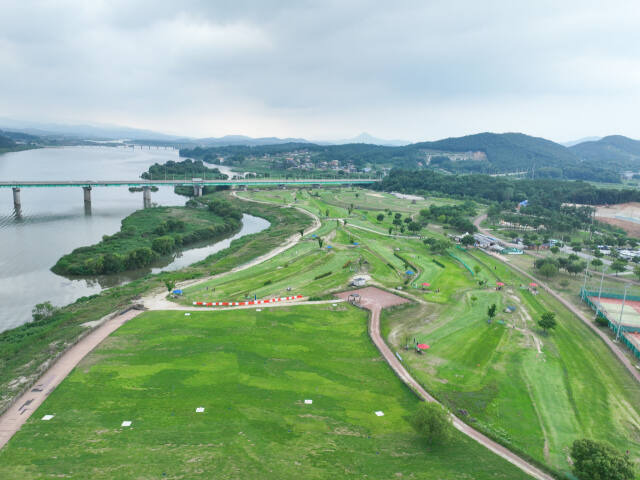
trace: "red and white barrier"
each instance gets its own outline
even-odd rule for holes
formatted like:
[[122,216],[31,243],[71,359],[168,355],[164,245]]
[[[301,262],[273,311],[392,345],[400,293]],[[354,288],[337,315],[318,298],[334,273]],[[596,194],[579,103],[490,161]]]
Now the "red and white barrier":
[[193,302],[193,306],[205,306],[209,307],[216,306],[245,306],[256,305],[279,302],[286,301],[297,300],[303,298],[302,294],[294,296],[280,297],[262,300],[255,300],[239,302]]

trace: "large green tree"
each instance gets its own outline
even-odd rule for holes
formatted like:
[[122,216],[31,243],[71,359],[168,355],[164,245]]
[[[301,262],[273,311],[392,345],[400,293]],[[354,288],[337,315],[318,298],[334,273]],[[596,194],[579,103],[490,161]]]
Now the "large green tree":
[[555,317],[555,313],[551,312],[546,312],[541,315],[541,317],[538,321],[538,325],[546,332],[551,329],[555,328],[557,323]]
[[587,439],[575,440],[572,445],[570,455],[573,462],[573,473],[581,480],[631,480],[635,478],[634,467],[627,454],[622,455],[611,447],[601,442],[598,442]]
[[421,402],[418,407],[413,417],[412,422],[414,427],[423,437],[428,444],[441,444],[446,442],[452,435],[452,430],[451,419],[445,408],[439,404],[434,402]]

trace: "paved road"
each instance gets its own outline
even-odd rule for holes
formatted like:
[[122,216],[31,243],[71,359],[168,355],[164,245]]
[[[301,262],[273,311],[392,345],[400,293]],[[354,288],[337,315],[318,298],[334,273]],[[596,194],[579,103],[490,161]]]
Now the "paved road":
[[94,187],[132,186],[193,185],[212,185],[216,186],[227,185],[284,185],[288,184],[295,185],[311,185],[315,184],[322,185],[361,184],[366,183],[370,184],[380,182],[380,179],[358,179],[354,178],[322,179],[307,179],[247,178],[233,180],[215,179],[179,179],[153,180],[140,179],[98,180],[77,180],[23,181],[18,180],[0,181],[0,188],[57,187],[69,187],[73,186]]
[[[584,252],[575,252],[569,247],[565,246],[560,248],[560,251],[567,254],[575,254],[589,262],[596,258],[595,256]],[[495,237],[494,233],[480,226],[480,223],[487,218],[487,214],[482,214],[474,219],[474,224],[478,229],[479,233],[490,236]],[[605,277],[617,281],[638,284],[635,280],[621,277],[613,274],[605,274]],[[621,275],[632,275],[634,266],[636,264],[627,264],[625,272],[621,273]],[[507,246],[522,249],[522,245],[509,242],[502,240],[502,242]],[[601,259],[605,265],[610,265],[613,261],[602,257]],[[537,257],[542,257],[531,250],[524,252],[527,254]],[[598,270],[593,268],[589,269],[594,275],[598,275]]]
[[[380,315],[381,307],[372,304],[369,331],[372,340],[384,358],[400,379],[406,384],[422,399],[429,402],[437,402],[407,371],[402,364],[389,348],[383,339],[380,332]],[[455,428],[461,432],[519,468],[526,473],[539,480],[553,480],[552,476],[546,473],[501,445],[495,442],[481,433],[460,420],[459,418],[452,414],[450,414]]]

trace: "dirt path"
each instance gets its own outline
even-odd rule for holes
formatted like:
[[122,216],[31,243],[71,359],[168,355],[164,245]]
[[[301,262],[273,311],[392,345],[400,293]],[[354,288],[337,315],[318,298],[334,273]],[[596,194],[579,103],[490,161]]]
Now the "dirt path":
[[[0,418],[0,449],[4,446],[48,396],[86,355],[91,351],[113,332],[126,322],[141,313],[141,310],[130,310],[124,313],[104,322],[100,326],[84,337],[66,352],[39,378],[34,387],[17,399],[14,403]],[[47,412],[54,415],[57,412]]]
[[[132,310],[105,321],[70,348],[39,378],[33,388],[18,398],[13,404],[0,418],[0,449],[4,446],[48,396],[84,357],[112,333],[127,321],[141,313],[141,310]],[[195,282],[183,282],[179,286],[191,285],[247,269],[274,257],[298,243],[301,235],[295,234],[290,237],[280,246],[267,253],[233,269],[215,276],[199,279]],[[166,300],[167,291],[160,291],[145,297],[140,301],[148,310],[194,310],[194,307],[185,307]],[[313,304],[336,303],[336,300],[313,302],[288,302],[262,305],[258,308],[266,308],[280,306],[289,306],[297,304]],[[312,217],[314,221],[313,225],[305,230],[305,235],[318,229],[321,225],[319,218],[308,211],[295,207],[302,212]],[[197,310],[210,310],[205,307]],[[244,308],[256,308],[253,306]]]
[[489,253],[491,255],[507,265],[514,270],[535,282],[545,291],[552,296],[571,312],[577,316],[582,322],[598,335],[629,372],[636,381],[640,382],[640,372],[625,355],[621,350],[618,345],[611,340],[606,333],[600,330],[591,319],[586,316],[576,307],[557,293],[542,281],[530,274],[520,267],[508,262],[499,255]]
[[[372,304],[369,331],[372,340],[384,358],[400,379],[406,384],[422,399],[429,402],[437,402],[407,371],[399,360],[392,352],[384,341],[380,333],[380,316],[381,306]],[[455,428],[461,432],[519,468],[526,473],[539,480],[553,480],[553,477],[547,474],[541,470],[471,427],[452,414],[450,414]]]
[[[288,238],[283,244],[267,253],[255,258],[248,262],[216,275],[206,277],[193,280],[188,280],[177,284],[175,288],[182,288],[182,289],[215,279],[221,278],[227,275],[245,270],[264,262],[295,246],[302,238],[298,232]],[[164,309],[181,309],[176,307],[176,304],[166,299],[167,293],[164,289],[162,290],[157,290],[153,293],[142,298],[140,301],[147,309],[155,310]],[[304,231],[304,236],[312,233],[321,227],[321,221],[315,214],[296,206],[292,207],[313,218],[313,225],[309,227]],[[255,200],[251,200],[240,196],[235,191],[231,194],[240,200],[273,205],[273,203]]]

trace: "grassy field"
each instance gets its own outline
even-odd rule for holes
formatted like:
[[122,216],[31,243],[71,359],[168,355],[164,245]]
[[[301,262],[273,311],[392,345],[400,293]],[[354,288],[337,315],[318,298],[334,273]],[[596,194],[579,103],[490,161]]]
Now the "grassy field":
[[[195,301],[236,301],[255,297],[262,298],[295,294],[316,297],[347,288],[352,278],[363,274],[371,276],[375,281],[389,288],[401,287],[409,293],[436,303],[445,303],[451,300],[459,289],[473,287],[477,279],[489,279],[483,272],[476,279],[469,272],[461,271],[459,262],[446,255],[432,255],[422,242],[406,239],[385,237],[347,225],[337,228],[334,220],[325,221],[315,235],[324,239],[323,248],[319,247],[316,238],[309,236],[302,240],[297,246],[254,268],[215,279],[184,289],[185,294],[180,303],[189,304]],[[405,265],[403,259],[416,267],[415,275],[409,276],[405,272],[413,267]],[[458,252],[472,268],[474,260],[462,252]],[[422,282],[430,283],[433,287],[428,290],[422,289]]]
[[[485,266],[487,273],[507,283],[508,287],[500,292],[492,288],[459,290],[456,300],[443,305],[407,306],[383,315],[384,331],[391,344],[400,349],[408,337],[432,345],[427,354],[420,356],[407,353],[405,359],[416,377],[451,408],[494,437],[561,471],[568,471],[567,451],[574,439],[585,437],[606,440],[622,451],[629,449],[636,462],[640,457],[640,388],[610,353],[604,344],[577,319],[546,294],[533,295],[519,285],[529,283],[487,255],[475,252],[474,257]],[[534,324],[544,311],[557,312],[558,328],[547,336]],[[498,320],[488,324],[486,312],[491,303],[498,304]],[[507,305],[516,306],[517,312],[510,314],[502,312]]]
[[229,247],[192,266],[180,271],[147,276],[124,285],[108,289],[95,296],[80,299],[73,304],[63,307],[49,320],[42,322],[33,322],[0,333],[0,412],[47,367],[51,359],[62,352],[80,336],[88,331],[86,324],[134,303],[136,299],[154,289],[163,288],[163,279],[183,280],[197,278],[208,274],[215,275],[247,262],[270,251],[299,230],[312,224],[309,216],[294,209],[287,209],[236,200],[230,197],[230,201],[245,212],[265,218],[271,223],[269,228],[261,232],[234,240]]
[[[337,478],[512,479],[527,478],[520,471],[457,432],[448,446],[428,447],[407,422],[419,400],[395,377],[368,339],[365,312],[349,307],[316,306],[226,312],[195,312],[186,318],[182,312],[148,312],[124,325],[78,366],[0,453],[0,477],[22,479],[65,476],[100,479],[159,478]],[[50,422],[39,420],[44,414],[56,414]],[[131,427],[120,427],[124,420],[132,421]],[[385,413],[381,418],[374,414],[379,409]],[[206,410],[196,414],[197,406]]]

